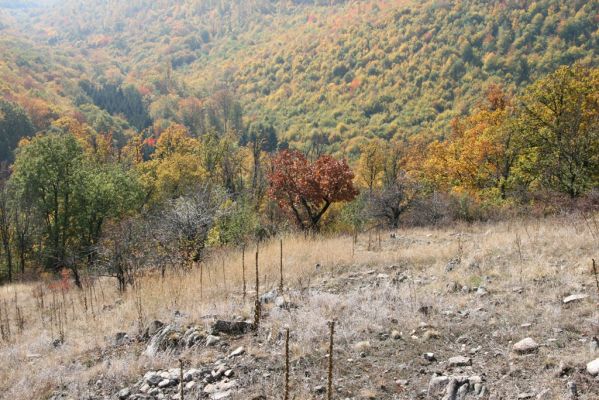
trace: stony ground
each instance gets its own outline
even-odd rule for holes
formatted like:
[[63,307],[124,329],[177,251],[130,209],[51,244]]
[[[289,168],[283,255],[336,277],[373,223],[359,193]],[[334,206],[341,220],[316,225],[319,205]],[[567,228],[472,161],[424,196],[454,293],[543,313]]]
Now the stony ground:
[[[244,303],[238,289],[228,294],[226,307],[214,300],[213,312],[203,314],[172,309],[159,321],[147,321],[145,332],[133,330],[111,333],[105,344],[79,354],[76,364],[89,366],[94,372],[83,382],[52,389],[52,399],[181,399],[181,387],[185,399],[284,399],[285,329],[290,329],[290,399],[326,399],[330,320],[336,320],[334,340],[333,399],[599,399],[599,358],[599,294],[589,260],[598,253],[597,240],[582,228],[537,226],[537,232],[528,237],[513,236],[511,226],[466,228],[460,231],[410,231],[384,234],[379,247],[377,239],[362,237],[354,251],[362,255],[352,262],[336,264],[314,263],[319,255],[313,255],[281,293],[269,287],[261,295],[262,315],[259,330],[253,330],[252,291]],[[128,362],[135,365],[136,374],[124,373]],[[346,240],[342,253],[352,253],[351,240]],[[118,299],[111,310],[116,313],[122,305]],[[29,366],[35,369],[36,359],[32,359]]]

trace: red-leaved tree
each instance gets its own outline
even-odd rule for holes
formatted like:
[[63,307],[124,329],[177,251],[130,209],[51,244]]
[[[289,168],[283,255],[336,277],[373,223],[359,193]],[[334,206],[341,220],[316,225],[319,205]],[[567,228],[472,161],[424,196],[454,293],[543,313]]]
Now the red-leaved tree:
[[272,171],[269,175],[269,193],[272,199],[276,200],[280,207],[292,217],[303,230],[318,230],[320,221],[331,205],[336,202],[353,200],[359,192],[353,185],[354,174],[345,160],[338,160],[328,155],[323,155],[313,163],[309,162],[303,154],[297,151],[284,150],[278,153],[272,163]]

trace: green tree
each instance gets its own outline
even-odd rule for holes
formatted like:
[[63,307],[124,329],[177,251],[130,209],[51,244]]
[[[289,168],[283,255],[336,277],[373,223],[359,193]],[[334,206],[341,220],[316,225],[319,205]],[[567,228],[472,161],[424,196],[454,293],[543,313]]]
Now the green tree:
[[135,207],[141,197],[138,181],[118,166],[108,166],[91,163],[85,159],[83,149],[75,137],[69,132],[55,131],[45,135],[39,135],[23,145],[18,149],[13,174],[9,182],[14,190],[17,201],[30,205],[41,225],[39,241],[42,245],[43,265],[50,270],[56,272],[63,268],[69,268],[72,272],[77,286],[81,286],[79,270],[82,260],[92,263],[96,253],[95,247],[100,237],[103,225],[107,219],[119,217]]
[[14,158],[13,152],[22,138],[30,136],[34,133],[34,128],[30,119],[24,110],[17,105],[0,99],[0,162],[12,162]]
[[567,193],[572,199],[599,185],[599,69],[589,69],[578,65],[573,67],[562,67],[553,73],[536,82],[527,89],[522,102],[522,118],[529,144],[534,164],[532,168],[545,187]]

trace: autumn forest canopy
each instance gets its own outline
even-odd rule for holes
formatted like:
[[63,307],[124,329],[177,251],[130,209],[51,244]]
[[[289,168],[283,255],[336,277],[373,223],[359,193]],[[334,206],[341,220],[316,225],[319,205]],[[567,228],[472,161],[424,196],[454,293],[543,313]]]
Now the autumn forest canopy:
[[537,1],[281,0],[137,0],[108,2],[99,0],[0,0],[0,282],[69,272],[78,285],[89,271],[116,277],[123,290],[139,268],[188,268],[202,261],[211,247],[245,245],[295,228],[310,234],[337,232],[346,233],[412,225],[432,225],[568,212],[593,215],[599,208],[599,1]]

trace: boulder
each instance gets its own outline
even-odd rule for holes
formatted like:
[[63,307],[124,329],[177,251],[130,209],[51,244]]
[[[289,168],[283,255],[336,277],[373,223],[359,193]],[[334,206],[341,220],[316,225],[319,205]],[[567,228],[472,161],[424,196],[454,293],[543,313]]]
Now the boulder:
[[243,334],[248,332],[253,329],[253,324],[249,322],[243,321],[233,321],[217,320],[212,327],[212,335],[218,335],[219,333],[232,334]]
[[180,331],[174,326],[170,325],[166,325],[161,328],[156,334],[152,336],[148,345],[146,349],[145,354],[152,357],[156,355],[159,351],[163,351],[178,348],[182,342],[182,335]]

